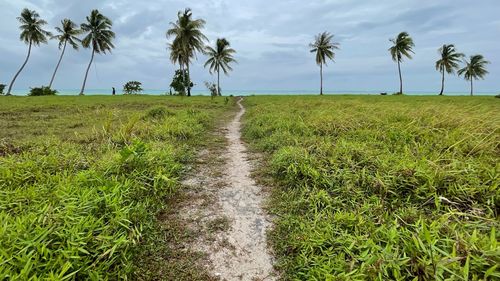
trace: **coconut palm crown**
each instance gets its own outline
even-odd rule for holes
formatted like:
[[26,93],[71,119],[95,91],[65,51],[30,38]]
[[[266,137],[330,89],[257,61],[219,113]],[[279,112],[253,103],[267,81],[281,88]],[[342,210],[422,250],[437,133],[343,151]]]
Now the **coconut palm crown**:
[[490,63],[485,60],[482,55],[474,55],[470,56],[469,60],[464,62],[466,65],[458,71],[458,75],[464,76],[465,80],[470,81],[470,95],[473,96],[473,80],[483,79],[489,73],[486,69],[486,65]]
[[22,10],[20,17],[17,18],[21,25],[19,27],[21,31],[20,40],[28,44],[28,52],[25,60],[21,67],[15,75],[12,80],[7,91],[7,95],[11,95],[11,91],[14,84],[18,76],[24,68],[28,61],[30,56],[32,47],[33,45],[38,46],[41,44],[47,44],[47,37],[51,37],[51,33],[43,29],[43,26],[47,24],[46,20],[41,19],[39,14],[35,11],[26,8]]
[[315,37],[315,41],[309,45],[311,49],[310,52],[312,53],[316,53],[316,57],[315,59],[316,63],[320,66],[320,95],[323,95],[323,65],[327,65],[327,59],[334,61],[335,55],[335,50],[339,49],[339,44],[333,41],[334,36],[328,32],[324,32],[319,34]]
[[400,81],[400,89],[399,94],[403,94],[403,84],[400,64],[403,62],[403,58],[406,57],[409,59],[413,58],[411,54],[414,54],[413,48],[415,45],[412,39],[407,32],[400,32],[397,37],[393,39],[389,39],[393,44],[393,46],[389,48],[389,51],[393,60],[393,61],[397,62]]
[[112,26],[112,21],[108,18],[103,15],[97,10],[92,10],[91,15],[86,17],[87,23],[81,24],[81,31],[87,35],[82,39],[82,46],[85,48],[92,48],[92,53],[90,62],[87,68],[85,76],[80,95],[83,95],[88,74],[91,65],[94,57],[95,53],[99,54],[109,52],[114,48],[112,41],[115,37],[115,33],[111,30]]
[[215,72],[217,73],[217,95],[220,96],[220,70],[222,70],[227,76],[229,72],[233,70],[229,63],[237,63],[233,56],[237,52],[232,48],[230,47],[230,43],[224,38],[220,39],[219,37],[216,42],[216,49],[206,45],[205,52],[209,57],[204,66],[209,67],[209,71],[211,74]]

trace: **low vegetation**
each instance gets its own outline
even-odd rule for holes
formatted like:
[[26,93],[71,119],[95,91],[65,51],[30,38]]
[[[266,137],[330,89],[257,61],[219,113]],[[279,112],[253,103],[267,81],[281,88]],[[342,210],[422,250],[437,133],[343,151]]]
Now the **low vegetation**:
[[28,96],[47,96],[56,95],[57,93],[57,91],[56,90],[52,90],[50,87],[46,86],[40,86],[42,87],[37,87],[31,88],[29,94],[28,92]]
[[143,90],[142,87],[142,83],[137,81],[128,81],[123,87],[123,93],[126,94],[141,94]]
[[61,97],[4,97],[0,109],[0,280],[90,280],[149,279],[151,263],[142,263],[154,249],[161,249],[161,257],[171,273],[180,268],[185,271],[192,262],[183,260],[178,251],[170,249],[184,235],[182,228],[167,221],[160,229],[156,218],[159,213],[169,209],[168,200],[176,195],[179,179],[194,156],[195,148],[203,144],[208,130],[213,126],[215,118],[232,106],[224,101],[198,97],[187,100],[170,97],[137,96],[107,97],[100,96],[82,97]]
[[303,97],[248,97],[245,102],[248,109],[244,126],[244,136],[254,149],[263,152],[267,161],[263,167],[268,183],[275,184],[269,208],[276,215],[275,228],[271,234],[272,244],[285,280],[495,280],[500,278],[499,214],[500,206],[499,172],[500,164],[500,106],[493,97],[470,98],[383,96],[351,96]]

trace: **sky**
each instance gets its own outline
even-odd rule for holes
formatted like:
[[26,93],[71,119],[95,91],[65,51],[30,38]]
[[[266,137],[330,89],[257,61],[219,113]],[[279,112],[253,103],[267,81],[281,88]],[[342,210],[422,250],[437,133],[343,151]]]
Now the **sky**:
[[[237,52],[235,56],[238,62],[229,76],[221,76],[222,90],[271,91],[317,91],[319,87],[319,69],[308,45],[313,41],[316,34],[325,31],[334,34],[334,40],[340,44],[335,60],[324,69],[324,88],[326,92],[358,91],[377,92],[396,92],[399,87],[397,68],[388,51],[391,44],[389,39],[406,30],[415,41],[415,54],[412,60],[405,60],[402,67],[405,90],[409,92],[437,92],[440,86],[440,75],[435,69],[435,62],[438,58],[437,49],[444,44],[455,44],[456,48],[467,55],[481,54],[490,62],[486,79],[475,84],[476,92],[500,93],[500,0],[376,0],[282,0],[278,1],[260,0],[200,0],[196,1],[162,0],[0,0],[0,83],[8,84],[24,60],[27,52],[27,45],[20,41],[17,17],[23,8],[35,9],[48,23],[47,29],[52,31],[64,17],[79,23],[83,22],[92,9],[97,9],[112,20],[116,38],[114,42],[116,48],[109,54],[96,56],[87,83],[89,89],[121,88],[126,81],[135,80],[142,82],[145,89],[167,90],[176,67],[169,60],[165,32],[176,19],[178,11],[188,7],[192,9],[194,18],[202,18],[207,22],[204,31],[212,46],[217,38],[226,38]],[[35,48],[26,67],[17,80],[14,89],[26,89],[34,86],[47,85],[60,54],[56,41],[52,40],[48,44]],[[57,89],[80,89],[92,50],[80,48],[79,51],[67,49],[53,87]],[[206,57],[200,53],[191,67],[192,78],[198,90],[204,89],[204,82],[217,80],[203,67]],[[447,92],[467,92],[470,85],[459,76],[446,76]]]

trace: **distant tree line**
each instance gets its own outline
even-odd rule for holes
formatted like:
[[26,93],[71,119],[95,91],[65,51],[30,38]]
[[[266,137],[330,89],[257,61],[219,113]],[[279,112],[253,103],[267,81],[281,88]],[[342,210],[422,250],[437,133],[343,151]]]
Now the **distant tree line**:
[[[69,19],[62,19],[61,26],[56,27],[56,36],[44,29],[47,22],[39,17],[38,12],[24,8],[18,18],[21,32],[20,39],[28,45],[28,51],[25,59],[19,70],[15,74],[9,86],[6,94],[10,95],[16,80],[28,62],[32,48],[48,43],[49,39],[57,40],[61,52],[47,88],[51,89],[68,45],[77,51],[80,46],[92,50],[90,60],[86,70],[80,93],[83,96],[89,71],[94,59],[95,54],[105,54],[114,48],[113,41],[115,34],[112,30],[112,21],[97,10],[92,10],[84,23],[78,25]],[[202,19],[194,19],[190,8],[178,12],[176,21],[170,23],[170,27],[166,32],[166,37],[173,40],[168,45],[171,62],[180,66],[175,73],[170,86],[177,94],[191,96],[191,90],[194,84],[191,80],[190,64],[197,58],[197,53],[205,54],[208,58],[204,65],[210,73],[217,75],[217,83],[215,88],[211,87],[211,83],[205,83],[211,92],[221,95],[220,80],[220,71],[227,75],[232,69],[231,64],[236,63],[234,56],[235,52],[226,38],[217,38],[214,48],[205,44],[209,41],[202,31],[206,22]],[[483,79],[488,73],[486,66],[489,62],[481,55],[474,55],[466,59],[464,54],[457,52],[453,44],[446,44],[438,49],[440,58],[436,61],[435,68],[441,75],[441,89],[438,95],[443,95],[445,86],[445,74],[452,74],[456,72],[466,80],[470,82],[470,94],[473,95],[474,90],[473,80]],[[323,95],[323,66],[326,66],[328,61],[334,61],[339,44],[333,41],[333,35],[328,32],[324,32],[317,35],[310,45],[310,51],[315,54],[315,60],[320,68],[320,95]],[[397,64],[400,83],[399,94],[403,94],[403,79],[401,67],[404,58],[412,59],[415,45],[413,40],[407,32],[400,32],[396,38],[390,39],[392,45],[389,49],[391,57]]]

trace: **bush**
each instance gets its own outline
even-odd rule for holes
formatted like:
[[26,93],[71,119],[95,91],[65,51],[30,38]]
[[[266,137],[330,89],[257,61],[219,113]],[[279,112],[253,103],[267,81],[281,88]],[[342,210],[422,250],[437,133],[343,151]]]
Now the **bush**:
[[42,86],[40,87],[31,88],[30,93],[27,95],[32,96],[47,96],[56,95],[58,91],[50,89],[48,86]]
[[219,90],[219,94],[217,91],[217,85],[214,83],[205,81],[205,85],[210,92],[212,99],[217,96],[220,95],[220,87]]
[[3,92],[6,86],[5,84],[0,84],[0,95],[4,95],[4,92]]
[[171,86],[169,87],[174,89],[176,95],[178,95],[182,96],[186,95],[188,88],[191,88],[193,85],[192,81],[189,80],[188,75],[186,70],[176,70],[174,76],[170,85]]
[[139,94],[143,91],[142,87],[142,83],[137,81],[129,81],[124,85],[123,90],[124,94]]

